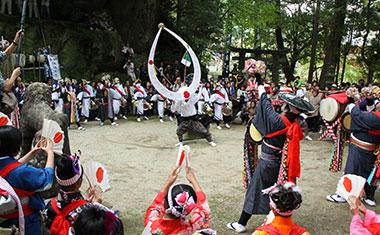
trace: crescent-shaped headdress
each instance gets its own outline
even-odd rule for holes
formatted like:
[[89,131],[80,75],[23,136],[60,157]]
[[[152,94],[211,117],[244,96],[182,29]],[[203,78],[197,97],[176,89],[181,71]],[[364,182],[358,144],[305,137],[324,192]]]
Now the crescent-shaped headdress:
[[[197,57],[192,49],[182,38],[172,31],[166,28],[163,23],[158,24],[159,29],[153,42],[150,52],[148,62],[148,72],[150,80],[155,89],[162,95],[174,101],[187,100],[191,95],[195,93],[199,85],[201,76],[201,71],[199,61]],[[154,58],[158,40],[160,36],[162,29],[166,30],[169,33],[179,41],[187,50],[190,56],[193,63],[194,69],[194,76],[192,81],[190,85],[185,89],[181,89],[177,92],[171,91],[164,86],[159,80],[156,75],[155,70],[155,64]]]

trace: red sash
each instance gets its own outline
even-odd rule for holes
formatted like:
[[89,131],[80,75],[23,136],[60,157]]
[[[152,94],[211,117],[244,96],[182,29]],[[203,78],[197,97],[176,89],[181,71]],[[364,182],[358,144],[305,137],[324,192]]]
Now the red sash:
[[87,88],[83,87],[83,91],[86,92],[90,97],[91,95],[91,94]]
[[144,95],[144,92],[136,86],[133,87],[139,92]]
[[272,138],[283,134],[287,132],[289,128],[292,124],[290,122],[286,117],[285,115],[282,115],[280,116],[284,123],[286,127],[284,129],[276,131],[272,133],[266,135],[265,137],[268,138]]
[[[368,133],[374,135],[380,135],[380,130],[368,130]],[[373,112],[373,114],[374,114],[378,117],[380,118],[380,112]]]
[[[277,228],[273,225],[272,224],[268,224],[266,225],[261,226],[257,228],[256,227],[256,231],[263,231],[268,233],[272,235],[286,235],[283,233]],[[296,224],[293,224],[290,233],[287,235],[301,235],[307,232],[305,228],[301,227]]]
[[118,87],[114,85],[113,88],[122,96],[124,96],[124,94],[117,88]]
[[219,95],[223,98],[225,98],[225,95],[221,92],[219,90],[215,90],[215,93]]

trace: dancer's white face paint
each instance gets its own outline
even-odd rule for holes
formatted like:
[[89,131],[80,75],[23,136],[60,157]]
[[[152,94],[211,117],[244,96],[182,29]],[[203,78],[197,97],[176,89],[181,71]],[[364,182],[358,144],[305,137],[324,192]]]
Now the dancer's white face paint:
[[[152,45],[149,56],[148,63],[148,71],[149,77],[155,89],[162,95],[172,100],[178,101],[183,100],[187,100],[191,95],[195,93],[199,85],[201,76],[201,71],[199,62],[197,57],[191,47],[180,37],[176,34],[170,30],[164,27],[162,23],[159,26],[159,30]],[[176,92],[171,91],[166,88],[159,80],[156,75],[155,68],[154,60],[155,52],[158,40],[163,28],[165,30],[177,39],[188,51],[194,66],[194,74],[192,82],[187,89]]]

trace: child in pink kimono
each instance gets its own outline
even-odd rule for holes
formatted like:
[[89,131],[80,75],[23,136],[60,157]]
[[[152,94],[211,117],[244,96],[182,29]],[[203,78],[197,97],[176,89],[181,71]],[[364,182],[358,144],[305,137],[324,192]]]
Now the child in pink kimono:
[[[350,226],[350,235],[380,235],[380,215],[376,214],[374,211],[366,209],[366,208],[361,201],[357,198],[353,196],[348,197],[348,202],[350,205],[353,216]],[[361,212],[364,216],[364,223],[360,215]]]

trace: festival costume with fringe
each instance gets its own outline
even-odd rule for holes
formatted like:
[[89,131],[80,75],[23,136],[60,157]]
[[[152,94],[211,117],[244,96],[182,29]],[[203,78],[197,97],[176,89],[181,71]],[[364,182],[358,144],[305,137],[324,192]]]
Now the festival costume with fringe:
[[281,182],[288,181],[295,182],[297,177],[300,177],[299,143],[303,136],[302,131],[297,120],[294,120],[292,124],[286,117],[279,114],[274,110],[272,105],[265,92],[261,97],[260,101],[257,106],[257,113],[253,121],[253,123],[261,134],[264,136],[262,147],[262,153],[257,161],[257,152],[258,148],[257,144],[252,141],[248,129],[245,137],[244,152],[244,165],[245,169],[243,173],[243,187],[248,184],[243,211],[250,215],[257,214],[268,214],[270,210],[269,205],[269,196],[262,194],[262,190],[271,187],[277,182]]
[[[353,174],[361,176],[367,179],[364,190],[367,198],[373,200],[376,188],[376,183],[380,176],[379,165],[380,167],[379,152],[378,148],[380,144],[380,112],[369,112],[361,111],[358,107],[354,107],[351,111],[351,125],[350,129],[352,133],[349,148],[348,156],[345,169],[345,174]],[[377,150],[364,149],[357,144],[357,142],[363,142],[377,146]]]

